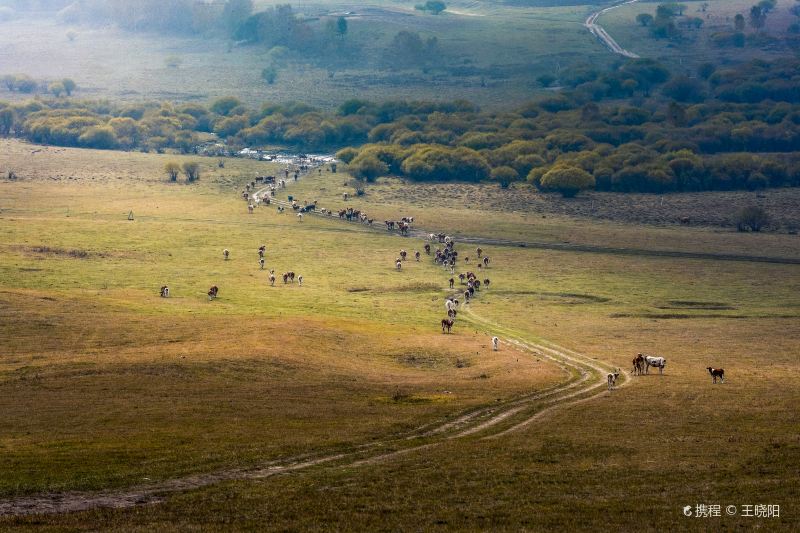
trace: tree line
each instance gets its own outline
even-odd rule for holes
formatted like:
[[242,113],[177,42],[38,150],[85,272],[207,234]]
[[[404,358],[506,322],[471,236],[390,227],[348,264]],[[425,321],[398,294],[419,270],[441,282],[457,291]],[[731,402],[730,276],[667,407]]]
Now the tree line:
[[299,102],[267,103],[254,110],[233,97],[219,98],[208,105],[155,102],[129,105],[71,99],[36,99],[19,104],[0,103],[0,134],[13,134],[37,143],[110,149],[193,152],[208,133],[214,133],[232,149],[277,144],[304,150],[334,150],[348,145],[338,155],[358,178],[369,180],[384,175],[401,175],[413,180],[494,180],[504,187],[518,180],[569,194],[586,187],[618,191],[678,191],[800,185],[800,106],[796,80],[800,60],[787,59],[769,63],[757,59],[733,69],[702,66],[696,78],[675,77],[652,60],[638,59],[625,62],[600,79],[646,86],[650,99],[641,94],[628,101],[596,101],[580,89],[586,81],[576,83],[573,89],[529,103],[518,109],[492,112],[482,111],[467,101],[441,102],[394,101],[379,103],[353,99],[328,112]]

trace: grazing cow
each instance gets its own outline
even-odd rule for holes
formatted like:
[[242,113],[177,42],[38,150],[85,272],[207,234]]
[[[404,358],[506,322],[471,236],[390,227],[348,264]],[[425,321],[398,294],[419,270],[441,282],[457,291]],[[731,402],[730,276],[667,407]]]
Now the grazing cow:
[[464,259],[465,264],[468,264],[469,262],[469,257],[467,256],[465,256]]
[[258,248],[258,253],[260,258],[263,258],[266,250],[266,246],[264,245],[263,245]]
[[490,258],[487,256],[483,258],[483,265],[486,267],[488,267],[490,262]]
[[456,308],[457,305],[456,305],[455,301],[451,299],[447,299],[445,302],[445,307],[447,312],[448,312]]
[[706,367],[712,377],[712,384],[716,384],[718,377],[724,384],[724,369],[718,368]]
[[276,278],[274,274],[274,271],[270,271],[269,278],[270,286],[274,286]]
[[449,280],[449,288],[452,289],[454,288],[454,278],[451,277]]
[[443,333],[451,333],[451,330],[453,326],[454,322],[452,319],[446,318],[448,319],[442,319],[441,324]]
[[224,260],[228,260],[229,258],[229,250],[224,248],[223,253]]
[[299,274],[298,279],[299,286],[302,286],[303,280],[303,276]]
[[160,297],[164,298],[168,298],[169,296],[169,287],[165,285],[160,288]]
[[469,287],[467,292],[468,292],[471,297],[474,296],[475,289],[473,288],[475,287]]
[[607,374],[607,381],[608,391],[612,390],[615,386],[618,378],[619,378],[620,373],[619,369],[617,369],[612,373]]
[[655,367],[659,368],[660,374],[663,374],[664,368],[665,368],[666,360],[664,357],[657,357],[646,355],[644,355],[645,369],[645,374],[649,374],[649,367]]
[[415,251],[414,256],[415,254],[415,259],[418,263],[420,260],[421,255],[419,251]]
[[303,214],[298,212],[297,217],[300,222],[302,222],[303,216]]
[[470,297],[471,295],[469,291],[465,291],[464,294],[465,299],[465,303],[469,303]]
[[498,351],[499,341],[498,337],[494,336],[493,338],[492,336],[492,343],[493,351]]
[[216,286],[212,286],[207,293],[210,301],[216,298],[218,294],[218,287]]
[[456,318],[457,314],[457,310],[456,309],[452,309],[448,311],[448,316],[449,318],[454,320]]
[[278,206],[277,210],[279,214],[280,213],[283,213],[285,209],[284,208],[283,206]]
[[287,273],[283,273],[282,277],[283,279],[283,283],[286,284],[287,284],[289,276],[289,274]]
[[426,243],[424,247],[425,253],[428,255],[430,255],[431,249],[430,244],[428,244]]
[[254,210],[254,206],[251,204],[249,204],[248,207],[248,212],[249,214],[253,214]]
[[466,276],[463,272],[458,275],[459,279],[461,285],[462,283],[462,286],[465,282]]
[[488,289],[490,284],[490,279],[486,278],[483,282],[484,286]]
[[402,263],[400,259],[397,259],[395,263],[396,270],[399,271],[402,269]]
[[400,253],[400,259],[403,261],[405,261],[407,254],[408,253],[404,250],[401,250]]
[[263,270],[265,266],[265,259],[262,257],[259,258],[260,269],[262,269]]
[[294,283],[295,277],[295,273],[292,271],[287,272],[289,280],[290,283]]
[[642,354],[638,354],[632,361],[632,372],[631,370],[632,375],[642,375],[645,370],[645,366],[644,357]]
[[344,194],[343,192],[343,200],[346,201],[348,200],[349,195],[346,191]]
[[481,259],[483,251],[482,248],[478,247],[476,250],[477,255],[479,259]]

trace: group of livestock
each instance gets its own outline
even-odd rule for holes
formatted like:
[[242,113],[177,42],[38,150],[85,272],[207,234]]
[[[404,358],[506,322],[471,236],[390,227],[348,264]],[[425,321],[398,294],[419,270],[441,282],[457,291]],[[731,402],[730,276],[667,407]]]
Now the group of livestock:
[[[663,375],[666,364],[666,358],[660,356],[656,356],[639,353],[632,359],[632,364],[631,375],[638,376],[649,374],[649,367],[659,368],[659,374]],[[724,383],[724,369],[711,367],[705,367],[712,379],[712,384],[716,384],[718,379],[722,383]],[[611,390],[615,385],[620,373],[618,368],[614,372],[607,375],[608,389]]]
[[[471,271],[462,272],[458,274],[459,285],[463,287],[463,293],[460,288],[456,289],[456,279],[455,274],[459,259],[459,254],[456,248],[454,239],[446,234],[429,234],[428,239],[423,248],[427,256],[432,256],[434,264],[446,269],[454,276],[449,279],[449,289],[460,291],[447,297],[445,301],[445,308],[447,315],[440,323],[443,333],[451,333],[458,313],[459,299],[462,294],[464,304],[468,304],[477,294],[481,287],[488,288],[492,282],[488,277],[481,281],[475,273]],[[483,248],[476,248],[478,269],[488,269],[491,262],[490,258],[484,254]],[[408,252],[402,248],[394,261],[395,270],[402,271],[404,262],[408,259]],[[414,251],[413,255],[416,262],[420,261],[422,254],[418,251]],[[496,336],[492,340],[493,349],[497,350],[499,340]],[[404,217],[403,222],[410,225],[413,221],[413,217]],[[462,257],[463,264],[469,265],[469,257]],[[431,242],[441,244],[434,250],[432,249]]]
[[[294,271],[287,271],[282,274],[283,284],[294,284],[296,279],[299,286],[303,286],[303,275],[297,275]],[[261,270],[265,270],[266,262],[265,258],[266,252],[266,245],[262,245],[257,248],[258,258],[258,262]],[[208,290],[207,295],[210,302],[218,297],[219,291],[218,286],[214,285]],[[160,287],[159,295],[163,298],[170,298],[170,289],[166,284]],[[268,278],[270,286],[274,286],[276,281],[276,277],[274,269],[270,269]],[[227,248],[222,251],[223,260],[226,261],[230,260],[230,252]]]

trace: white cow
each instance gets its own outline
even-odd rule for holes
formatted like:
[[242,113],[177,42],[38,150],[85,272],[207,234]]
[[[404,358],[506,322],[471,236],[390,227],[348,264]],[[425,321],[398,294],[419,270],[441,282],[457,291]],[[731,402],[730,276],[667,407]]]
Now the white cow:
[[499,338],[495,336],[493,337],[492,338],[492,343],[493,349],[494,351],[498,351],[499,342]]
[[607,376],[607,381],[608,389],[609,391],[613,389],[620,374],[620,370],[616,369],[613,373],[609,373]]
[[457,304],[454,300],[450,299],[445,300],[445,304],[446,312],[449,312],[448,313],[452,310],[456,310],[457,306]]
[[665,367],[666,361],[665,357],[657,357],[646,355],[644,356],[645,368],[645,373],[649,375],[649,367],[658,367],[661,375]]

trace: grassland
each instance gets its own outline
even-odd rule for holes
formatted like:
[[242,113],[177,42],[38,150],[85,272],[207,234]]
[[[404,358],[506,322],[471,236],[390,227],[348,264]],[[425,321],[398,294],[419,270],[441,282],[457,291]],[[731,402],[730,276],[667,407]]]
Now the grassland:
[[[497,438],[465,437],[362,466],[339,464],[261,480],[230,481],[169,497],[164,504],[124,510],[95,510],[67,515],[3,518],[0,527],[91,530],[262,529],[395,530],[399,529],[586,530],[797,529],[799,422],[795,407],[800,397],[796,352],[800,341],[800,276],[798,266],[484,246],[492,258],[492,287],[471,304],[474,313],[498,329],[459,319],[454,336],[444,336],[436,330],[447,274],[425,261],[394,273],[391,263],[400,247],[412,250],[421,243],[310,216],[303,221],[262,208],[249,216],[237,192],[265,164],[231,159],[222,170],[208,163],[199,184],[166,184],[159,171],[166,156],[47,148],[4,142],[0,165],[12,163],[21,180],[0,182],[1,375],[2,497],[51,491],[110,489],[216,470],[251,466],[286,455],[338,450],[395,436],[462,411],[553,385],[566,377],[556,366],[503,345],[499,353],[488,350],[487,331],[550,341],[625,370],[638,350],[667,356],[666,374],[637,377],[615,392],[549,413],[519,431]],[[585,242],[780,255],[791,253],[792,235],[742,235],[703,228],[657,227],[481,208],[476,204],[438,207],[443,199],[398,195],[393,182],[372,190],[358,204],[383,217],[415,214],[421,226],[501,237],[553,238],[582,234]],[[685,518],[680,509],[695,504],[781,504],[781,518]],[[326,173],[302,179],[287,192],[339,207],[344,176]],[[269,287],[256,265],[255,247],[267,244],[267,267],[303,273],[304,287]],[[726,385],[712,386],[705,366],[725,367]],[[221,287],[221,299],[209,304],[203,294],[212,282]],[[155,291],[166,282],[174,297],[161,301]],[[221,248],[232,249],[232,260],[221,261]]]
[[[649,29],[638,24],[635,19],[640,12],[654,14],[658,3],[642,2],[626,5],[611,11],[598,21],[622,46],[642,56],[658,59],[666,64],[683,69],[691,76],[696,75],[696,67],[702,63],[729,64],[757,58],[769,60],[786,54],[787,49],[779,44],[764,47],[722,48],[715,46],[710,39],[713,34],[722,31],[733,32],[733,19],[736,14],[741,13],[747,18],[751,6],[757,3],[746,0],[711,0],[707,2],[695,1],[682,3],[687,6],[684,15],[703,19],[704,23],[701,29],[682,29],[682,38],[676,42],[666,39],[655,39],[650,36]],[[770,13],[763,31],[768,35],[777,38],[785,35],[787,27],[796,18],[788,12],[795,2],[791,0],[778,0],[776,9]],[[750,33],[752,29],[748,26],[745,32]]]
[[[422,14],[407,3],[379,2],[360,4],[318,2],[295,7],[313,19],[331,13],[351,12],[345,52],[307,58],[294,58],[281,66],[277,83],[268,86],[259,75],[269,61],[266,49],[255,46],[236,47],[225,40],[125,33],[112,28],[68,27],[48,18],[24,18],[4,23],[0,38],[0,48],[3,52],[3,73],[26,73],[38,79],[73,78],[79,86],[78,96],[137,101],[152,99],[179,101],[202,100],[233,94],[252,105],[297,100],[324,108],[334,107],[348,98],[391,99],[440,99],[445,90],[448,99],[465,98],[490,108],[528,101],[540,89],[534,78],[581,59],[609,60],[613,59],[580,25],[590,7],[586,6],[531,8],[469,2],[452,5],[455,11],[436,16]],[[440,65],[429,69],[396,70],[382,65],[382,53],[401,29],[438,37],[443,55]],[[183,61],[179,69],[166,67],[165,59],[176,55]],[[20,95],[0,90],[0,99],[12,99]],[[72,42],[65,36],[70,28],[79,35]]]

